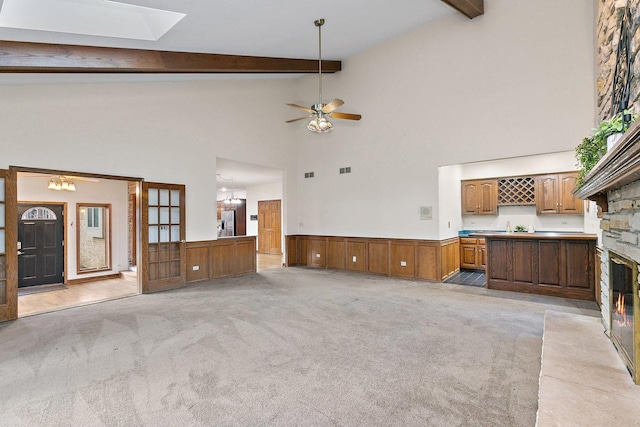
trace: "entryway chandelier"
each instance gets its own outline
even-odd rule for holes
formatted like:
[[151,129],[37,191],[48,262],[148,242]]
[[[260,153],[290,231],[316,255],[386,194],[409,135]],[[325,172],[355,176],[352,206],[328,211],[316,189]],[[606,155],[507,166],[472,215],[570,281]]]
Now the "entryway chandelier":
[[62,176],[58,176],[57,179],[51,179],[48,185],[48,189],[53,190],[60,191],[64,190],[65,191],[77,191],[74,182],[68,177]]

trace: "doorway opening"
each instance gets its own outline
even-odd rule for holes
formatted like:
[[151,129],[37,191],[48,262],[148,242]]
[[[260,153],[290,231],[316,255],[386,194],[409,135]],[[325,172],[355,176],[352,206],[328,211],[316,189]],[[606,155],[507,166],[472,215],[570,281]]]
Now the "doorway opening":
[[[286,200],[284,196],[284,170],[222,158],[216,158],[218,216],[217,218],[218,238],[224,238],[241,235],[256,236],[257,268],[258,272],[269,269],[282,268],[283,264],[284,219],[286,215]],[[242,201],[236,205],[240,208],[233,209],[233,202],[234,196]],[[232,182],[234,187],[229,187]],[[228,231],[234,229],[233,233]],[[235,212],[225,212],[231,210]]]
[[[137,195],[139,191],[140,181],[124,178],[67,172],[63,173],[17,167],[18,233],[18,316],[21,317],[121,298],[139,294],[141,289],[136,270],[139,223],[140,219]],[[55,185],[60,182],[66,183],[65,188]]]

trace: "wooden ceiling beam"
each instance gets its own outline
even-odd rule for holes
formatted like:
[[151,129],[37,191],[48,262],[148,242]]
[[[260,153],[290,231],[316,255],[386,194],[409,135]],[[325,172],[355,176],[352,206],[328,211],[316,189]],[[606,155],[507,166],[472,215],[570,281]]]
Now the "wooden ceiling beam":
[[[318,73],[318,60],[264,57],[162,51],[39,43],[6,41],[0,41],[0,73]],[[322,61],[322,73],[333,73],[341,70],[341,61]]]
[[484,14],[484,0],[440,0],[442,1],[466,16],[471,19]]

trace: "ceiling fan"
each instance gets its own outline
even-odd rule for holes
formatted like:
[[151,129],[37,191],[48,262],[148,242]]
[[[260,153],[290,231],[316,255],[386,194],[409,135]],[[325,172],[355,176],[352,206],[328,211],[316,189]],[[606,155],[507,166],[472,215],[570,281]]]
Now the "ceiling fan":
[[314,132],[323,133],[333,130],[333,125],[329,122],[328,118],[344,119],[351,120],[360,120],[362,116],[358,114],[343,113],[334,111],[345,103],[343,100],[336,98],[325,105],[322,100],[322,58],[321,27],[325,24],[325,19],[319,19],[313,22],[318,29],[319,37],[319,102],[313,105],[309,108],[294,104],[288,103],[287,105],[304,110],[309,114],[306,116],[286,121],[286,123],[290,123],[310,118],[312,119],[308,124],[307,129]]

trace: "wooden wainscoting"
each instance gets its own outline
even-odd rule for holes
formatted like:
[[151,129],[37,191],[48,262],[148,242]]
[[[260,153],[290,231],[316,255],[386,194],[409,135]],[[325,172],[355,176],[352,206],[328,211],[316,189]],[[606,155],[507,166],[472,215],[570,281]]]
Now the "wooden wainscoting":
[[418,279],[430,281],[441,281],[459,270],[459,241],[457,237],[440,241],[434,240],[396,239],[326,236],[286,235],[287,266],[305,265],[314,267],[377,274],[410,279]]
[[256,272],[256,240],[255,236],[227,238],[215,240],[190,242],[186,242],[187,274],[187,283],[225,277],[235,276]]
[[389,248],[390,240],[384,239],[369,239],[367,246],[368,272],[376,274],[389,275],[390,271]]

